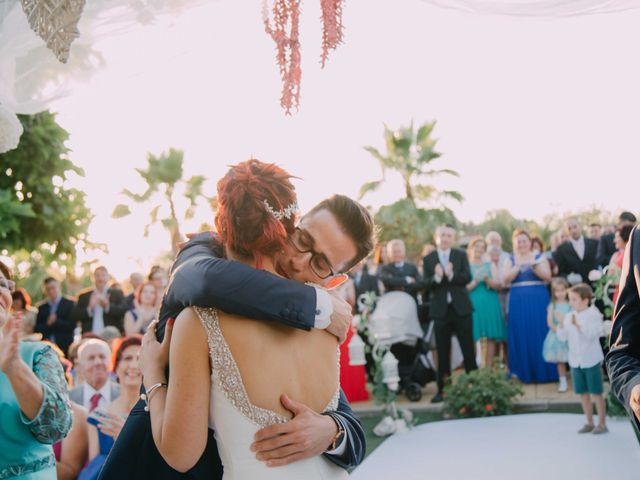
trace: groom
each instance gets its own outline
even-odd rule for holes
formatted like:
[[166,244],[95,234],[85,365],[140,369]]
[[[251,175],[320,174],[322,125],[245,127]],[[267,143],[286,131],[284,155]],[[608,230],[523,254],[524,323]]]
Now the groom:
[[640,432],[640,232],[636,226],[631,234],[625,252],[619,288],[619,296],[615,307],[610,349],[606,358],[606,364],[611,383],[612,391],[626,409],[633,420],[636,427]]
[[[158,335],[162,339],[167,319],[176,317],[186,306],[216,307],[227,312],[263,320],[274,321],[300,329],[325,328],[343,340],[350,325],[350,308],[325,290],[298,282],[326,285],[338,273],[348,271],[373,249],[375,232],[371,216],[361,205],[345,196],[335,195],[318,205],[302,218],[292,238],[277,260],[278,271],[289,280],[221,258],[223,252],[216,238],[205,232],[190,240],[178,255],[172,271],[172,278],[161,308]],[[268,427],[258,432],[252,448],[258,458],[274,467],[321,454],[343,468],[355,467],[363,460],[365,449],[365,438],[362,428],[342,393],[338,411],[320,415],[294,400],[283,398],[283,405],[294,413],[294,418],[289,422]],[[192,478],[213,479],[222,477],[222,466],[211,430],[204,454],[189,472],[182,474],[169,468],[154,447],[149,416],[143,409],[145,402],[139,402],[132,411],[101,472],[100,479],[144,478],[152,474],[154,478]],[[339,240],[346,233],[358,254],[350,259],[351,248]],[[144,462],[137,457],[136,452],[142,452]]]

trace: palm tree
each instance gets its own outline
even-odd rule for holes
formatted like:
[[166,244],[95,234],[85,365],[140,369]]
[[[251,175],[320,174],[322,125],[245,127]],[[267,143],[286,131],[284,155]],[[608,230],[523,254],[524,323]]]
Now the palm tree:
[[417,201],[432,203],[441,203],[446,199],[453,199],[462,203],[463,197],[461,193],[451,190],[439,190],[432,184],[419,183],[420,178],[432,178],[444,174],[459,177],[459,173],[451,169],[434,169],[431,164],[442,155],[435,150],[437,139],[430,136],[437,122],[433,121],[424,124],[416,132],[412,122],[409,128],[402,127],[394,131],[384,125],[384,135],[386,147],[386,155],[381,154],[378,149],[371,146],[363,147],[378,160],[382,170],[382,179],[365,183],[361,188],[359,195],[360,200],[367,193],[378,189],[385,179],[387,170],[397,171],[403,179],[405,191],[405,197],[415,206]]
[[[162,219],[158,218],[163,203],[156,204],[150,211],[150,222],[144,227],[144,236],[148,236],[150,227],[160,221],[165,228],[170,232],[171,250],[175,255],[178,242],[182,241],[177,210],[174,197],[176,189],[180,184],[184,184],[184,195],[190,203],[182,217],[186,220],[193,218],[199,197],[204,198],[210,203],[214,200],[202,194],[202,187],[205,180],[205,176],[195,175],[187,180],[183,180],[183,151],[171,148],[168,152],[164,152],[157,157],[149,153],[147,157],[148,165],[146,169],[135,169],[147,184],[147,190],[140,195],[125,189],[121,192],[136,203],[146,203],[162,188],[163,199],[168,207],[168,216]],[[124,204],[119,204],[113,209],[112,218],[120,218],[131,214],[129,206]]]

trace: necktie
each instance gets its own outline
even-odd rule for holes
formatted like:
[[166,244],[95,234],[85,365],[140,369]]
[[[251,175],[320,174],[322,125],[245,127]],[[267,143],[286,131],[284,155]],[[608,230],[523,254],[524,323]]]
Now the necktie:
[[89,412],[91,412],[95,410],[98,406],[99,402],[102,397],[101,393],[96,393],[90,397],[90,407]]

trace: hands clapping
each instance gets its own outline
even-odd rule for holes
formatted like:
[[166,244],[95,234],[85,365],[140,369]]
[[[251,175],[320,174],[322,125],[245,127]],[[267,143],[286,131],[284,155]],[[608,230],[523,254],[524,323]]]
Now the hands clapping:
[[19,345],[20,335],[22,331],[22,312],[18,312],[10,317],[4,330],[4,335],[0,339],[0,371],[8,375],[15,366],[22,361],[19,352]]

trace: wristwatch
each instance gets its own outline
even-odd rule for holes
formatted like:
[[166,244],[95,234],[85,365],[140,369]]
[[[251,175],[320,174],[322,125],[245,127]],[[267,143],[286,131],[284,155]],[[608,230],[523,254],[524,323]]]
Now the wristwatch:
[[339,446],[345,434],[345,431],[340,422],[336,420],[333,416],[330,416],[332,419],[336,424],[338,430],[334,437],[333,437],[331,445],[329,449],[328,448],[329,451],[334,450]]

